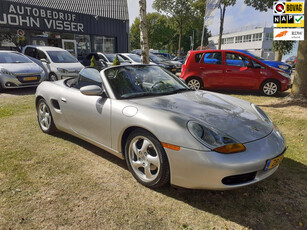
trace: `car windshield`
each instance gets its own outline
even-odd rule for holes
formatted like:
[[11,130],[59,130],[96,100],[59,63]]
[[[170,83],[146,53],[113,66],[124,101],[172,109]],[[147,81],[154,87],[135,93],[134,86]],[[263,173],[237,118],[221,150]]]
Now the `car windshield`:
[[163,61],[161,58],[155,55],[149,55],[150,59],[155,62],[159,62]]
[[258,56],[251,52],[246,52],[247,54],[259,60],[266,60],[264,59],[263,58]]
[[128,54],[127,56],[133,60],[135,62],[141,63],[142,61],[140,57],[141,56],[139,56],[135,54]]
[[109,62],[113,62],[116,56],[117,56],[120,62],[125,62],[125,60],[121,57],[119,55],[113,54],[104,54],[109,61]]
[[0,52],[0,63],[31,63],[32,61],[28,58],[22,55],[22,54],[10,52]]
[[140,97],[160,95],[173,94],[177,93],[192,90],[174,75],[163,69],[157,66],[144,65],[146,66],[121,66],[114,68],[107,69],[104,73],[108,80],[117,99],[124,99]]
[[47,51],[47,52],[49,56],[52,61],[52,62],[57,63],[76,63],[79,61],[67,51],[63,50],[64,51]]

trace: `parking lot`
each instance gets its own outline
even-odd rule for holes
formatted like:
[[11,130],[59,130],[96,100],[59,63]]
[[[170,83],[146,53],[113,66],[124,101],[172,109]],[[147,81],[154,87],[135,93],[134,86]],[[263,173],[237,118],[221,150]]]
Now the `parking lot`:
[[219,191],[191,190],[166,186],[156,190],[149,189],[136,182],[129,172],[125,162],[102,150],[77,138],[64,133],[57,133],[53,136],[43,134],[37,123],[34,102],[35,89],[20,89],[16,90],[7,90],[0,95],[0,228],[5,229],[56,229],[91,229],[96,228],[115,229],[305,229],[307,208],[306,195],[307,152],[306,151],[307,103],[303,101],[294,101],[288,98],[289,93],[285,92],[275,97],[264,97],[257,94],[230,92],[223,92],[252,102],[259,105],[281,129],[287,141],[288,148],[285,158],[276,173],[271,177],[257,184],[232,191]]

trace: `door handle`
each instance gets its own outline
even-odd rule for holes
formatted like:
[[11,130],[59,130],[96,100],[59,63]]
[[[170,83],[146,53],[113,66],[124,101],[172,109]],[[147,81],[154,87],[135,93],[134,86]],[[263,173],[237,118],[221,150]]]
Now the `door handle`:
[[224,72],[231,72],[233,71],[229,69]]
[[200,67],[200,69],[205,70],[207,68],[204,67]]
[[62,97],[61,97],[61,101],[65,103],[68,101],[64,98]]

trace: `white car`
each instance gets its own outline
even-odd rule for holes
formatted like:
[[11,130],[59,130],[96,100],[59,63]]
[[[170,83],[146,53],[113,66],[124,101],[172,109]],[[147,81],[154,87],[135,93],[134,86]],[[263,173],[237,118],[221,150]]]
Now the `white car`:
[[0,91],[4,88],[12,88],[27,87],[31,87],[36,86],[44,80],[45,80],[45,73],[43,69],[24,55],[16,51],[0,51]]
[[[117,54],[121,57],[126,61],[131,63],[132,64],[142,64],[142,60],[140,56],[136,54],[128,53],[119,53],[121,54]],[[151,62],[149,63],[155,65],[156,65],[155,63]]]
[[49,80],[55,81],[58,80],[70,77],[77,77],[79,73],[84,67],[78,60],[67,51],[63,49],[57,47],[45,46],[39,46],[29,45],[24,48],[23,51],[24,54],[37,59],[41,61],[48,72]]
[[109,54],[98,52],[97,53],[99,57],[99,61],[100,61],[107,64],[107,66],[112,66],[113,64],[113,62],[116,56],[118,56],[118,58],[121,64],[130,64],[130,62],[123,59],[120,55],[116,54],[110,54],[109,52]]

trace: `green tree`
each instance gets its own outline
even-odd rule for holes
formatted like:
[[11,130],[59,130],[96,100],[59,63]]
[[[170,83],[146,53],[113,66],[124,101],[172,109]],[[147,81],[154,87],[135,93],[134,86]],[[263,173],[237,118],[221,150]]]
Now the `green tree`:
[[233,6],[236,2],[236,0],[221,0],[219,5],[220,13],[220,27],[219,36],[218,45],[218,49],[221,49],[222,37],[224,26],[224,21],[225,17],[226,9],[228,6]]
[[277,0],[260,0],[262,1],[256,0],[244,0],[245,4],[254,8],[257,10],[262,11],[267,11],[268,9],[272,9],[273,5],[273,2]]
[[112,66],[116,66],[121,64],[120,63],[118,56],[116,55],[112,64]]
[[182,38],[184,26],[189,20],[193,12],[192,13],[191,1],[183,0],[155,0],[153,4],[153,7],[160,12],[162,12],[171,17],[172,17],[176,24],[176,27],[179,35],[178,42],[178,50],[177,55],[180,56]]
[[140,49],[140,20],[138,16],[134,21],[130,29],[130,49],[132,50],[136,49]]
[[272,48],[275,53],[276,51],[276,55],[275,59],[276,61],[280,61],[282,60],[282,56],[290,52],[293,48],[293,46],[295,41],[285,41],[275,40],[277,41],[273,41]]

